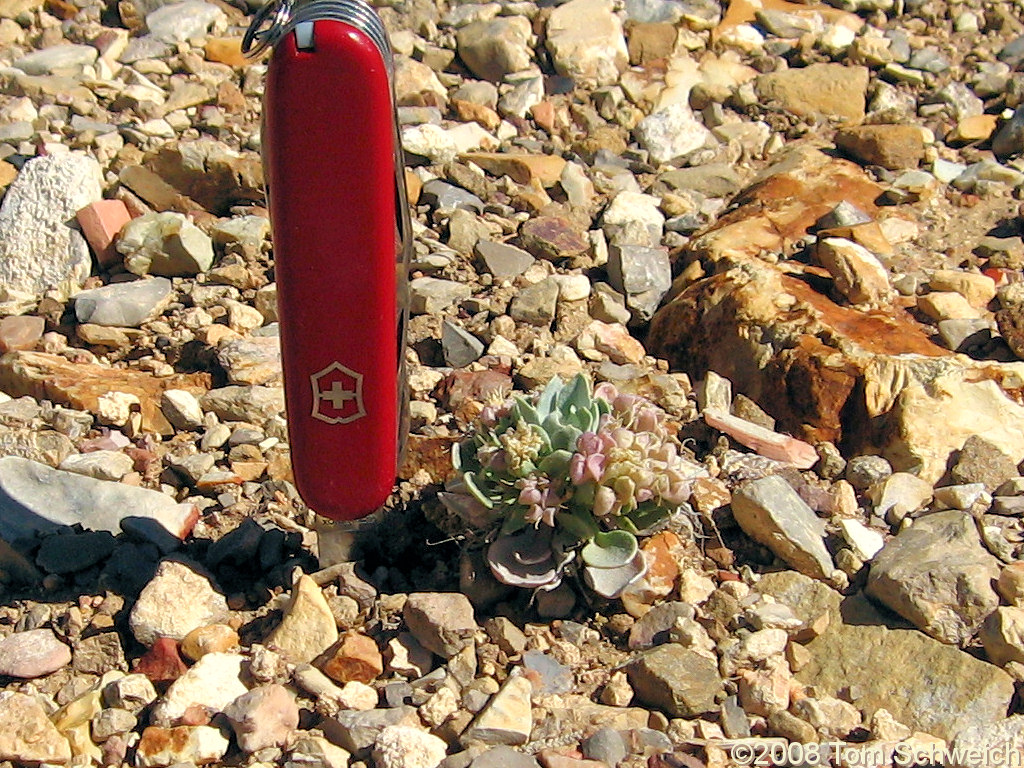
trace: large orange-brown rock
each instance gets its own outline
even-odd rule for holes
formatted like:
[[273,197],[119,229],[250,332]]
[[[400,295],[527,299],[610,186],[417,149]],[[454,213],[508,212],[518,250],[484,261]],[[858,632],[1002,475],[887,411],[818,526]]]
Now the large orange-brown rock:
[[16,397],[27,395],[98,415],[101,396],[119,392],[135,396],[139,400],[143,431],[172,435],[175,431],[160,410],[161,395],[167,389],[183,389],[195,394],[205,393],[210,388],[210,376],[204,373],[184,374],[162,377],[136,370],[118,369],[98,364],[74,363],[58,355],[28,351],[12,351],[0,358],[0,390]]
[[845,200],[871,216],[878,210],[875,201],[883,192],[883,188],[870,179],[861,167],[851,162],[833,158],[816,149],[800,145],[783,152],[780,160],[757,176],[752,184],[734,200],[734,209],[717,219],[710,229],[702,233],[687,246],[688,254],[713,263],[725,261],[731,263],[758,256],[764,252],[789,254],[820,218]]
[[1024,407],[1017,402],[1024,384],[1024,364],[976,362],[932,344],[924,328],[902,310],[864,311],[838,305],[795,274],[787,274],[782,267],[750,259],[743,264],[693,284],[654,315],[646,348],[697,379],[712,371],[731,379],[736,390],[755,400],[779,420],[779,426],[811,441],[843,442],[851,451],[881,450],[898,470],[911,470],[933,483],[944,474],[950,455],[961,448],[969,435],[980,434],[1020,462],[1024,457]]

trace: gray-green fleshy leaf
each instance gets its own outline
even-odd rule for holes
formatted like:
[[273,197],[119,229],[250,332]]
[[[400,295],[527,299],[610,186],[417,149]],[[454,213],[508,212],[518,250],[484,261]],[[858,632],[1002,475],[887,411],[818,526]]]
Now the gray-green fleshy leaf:
[[561,580],[560,568],[551,545],[550,535],[532,529],[528,529],[516,535],[500,536],[488,547],[486,558],[493,574],[498,581],[513,586],[528,588],[549,588]]
[[536,425],[540,425],[542,421],[536,408],[522,397],[516,396],[511,410],[516,418],[528,424]]
[[628,563],[617,568],[597,568],[589,566],[584,567],[584,579],[594,592],[603,597],[612,599],[620,596],[625,589],[644,575],[647,569],[646,560],[642,552],[638,551],[633,559]]
[[588,566],[598,568],[618,568],[632,561],[638,550],[637,540],[631,533],[621,530],[598,532],[584,547],[580,555]]
[[569,450],[561,449],[557,449],[543,458],[538,465],[538,469],[541,474],[551,478],[563,476],[567,474],[572,455]]
[[581,374],[577,374],[562,390],[559,394],[558,401],[560,410],[569,410],[573,408],[582,408],[587,406],[590,401],[590,391],[589,384],[585,376]]
[[476,499],[488,509],[492,509],[494,505],[493,501],[485,495],[483,491],[478,486],[476,478],[473,474],[468,472],[463,475],[463,479],[467,491]]
[[542,419],[552,412],[555,407],[559,395],[562,390],[563,386],[561,379],[556,376],[549,381],[540,394],[537,401],[536,410]]
[[592,514],[586,511],[578,511],[571,513],[556,513],[556,521],[559,527],[569,533],[579,541],[587,541],[600,531]]

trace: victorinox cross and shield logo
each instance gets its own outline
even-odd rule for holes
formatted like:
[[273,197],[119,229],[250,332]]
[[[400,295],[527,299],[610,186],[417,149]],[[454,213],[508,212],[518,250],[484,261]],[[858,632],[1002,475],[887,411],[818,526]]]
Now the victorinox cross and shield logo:
[[362,395],[363,376],[337,362],[333,362],[325,368],[310,377],[313,395],[312,417],[330,424],[345,424],[356,420],[366,415]]

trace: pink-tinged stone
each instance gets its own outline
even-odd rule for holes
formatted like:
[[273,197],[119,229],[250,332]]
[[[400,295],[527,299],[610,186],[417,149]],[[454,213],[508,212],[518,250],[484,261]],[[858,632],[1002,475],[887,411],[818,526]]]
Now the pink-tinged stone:
[[0,641],[0,675],[24,679],[33,679],[47,675],[62,668],[72,661],[71,649],[57,638],[49,628],[42,628],[15,633]]
[[645,352],[643,345],[629,333],[628,329],[624,325],[607,323],[597,320],[593,320],[584,332],[593,342],[593,346],[600,352],[607,354],[612,361],[619,364],[636,363],[643,359]]
[[818,462],[817,452],[810,444],[792,437],[778,433],[714,408],[707,408],[702,415],[709,426],[725,433],[745,446],[766,457],[780,461],[788,462],[801,469],[808,469]]
[[182,676],[188,669],[180,655],[177,642],[170,638],[158,638],[139,661],[135,671],[144,674],[151,682],[158,683],[172,682]]
[[45,330],[45,322],[42,317],[32,316],[12,316],[0,319],[0,354],[13,350],[28,350],[33,349]]
[[107,267],[119,260],[119,255],[114,247],[114,240],[120,231],[132,218],[125,203],[118,199],[104,199],[92,203],[77,211],[77,219],[83,233],[101,267]]
[[225,713],[234,731],[239,746],[245,753],[252,753],[264,748],[286,745],[299,723],[299,709],[294,696],[283,685],[273,684],[256,688],[238,697],[225,709]]

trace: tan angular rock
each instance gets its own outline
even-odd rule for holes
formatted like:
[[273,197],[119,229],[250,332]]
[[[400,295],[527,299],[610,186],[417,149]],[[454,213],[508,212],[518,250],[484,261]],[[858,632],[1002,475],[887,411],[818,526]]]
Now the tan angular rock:
[[173,434],[173,429],[160,410],[161,394],[168,389],[183,389],[198,395],[209,388],[209,374],[178,374],[162,377],[136,370],[111,368],[100,364],[73,363],[62,356],[39,352],[22,351],[9,353],[0,358],[0,390],[14,396],[29,395],[38,399],[48,399],[65,406],[99,415],[101,398],[111,392],[121,392],[138,397],[143,430],[166,435]]
[[801,117],[812,116],[832,117],[847,120],[861,120],[865,113],[865,96],[868,84],[869,72],[867,68],[836,63],[819,63],[804,67],[788,69],[762,75],[755,80],[757,93],[763,103],[777,106],[784,111]]
[[629,333],[625,325],[608,323],[594,319],[577,339],[576,346],[583,354],[588,348],[607,355],[616,364],[639,363],[647,353],[642,344]]
[[274,647],[290,660],[296,663],[308,663],[324,652],[338,640],[338,631],[333,614],[321,590],[309,576],[302,575],[293,587],[291,598],[281,622],[268,637],[265,643]]
[[399,106],[436,106],[444,110],[447,103],[447,91],[429,66],[406,56],[398,55],[395,59],[395,65],[393,79],[396,102]]
[[197,661],[208,653],[229,651],[239,645],[239,637],[237,632],[226,624],[211,624],[193,629],[182,639],[180,648],[183,655],[193,661]]
[[936,322],[951,319],[972,319],[979,318],[981,314],[962,294],[952,291],[934,291],[918,297],[917,306],[920,311]]
[[231,206],[243,203],[264,203],[262,165],[257,154],[252,152],[236,152],[220,141],[208,138],[196,140],[166,143],[145,159],[145,166],[181,194],[196,202],[208,211],[217,215],[227,215]]
[[878,307],[889,305],[895,293],[890,284],[888,271],[878,258],[862,245],[843,238],[828,237],[820,240],[816,249],[816,254],[819,261],[829,272],[835,281],[836,288],[853,304],[865,303]]
[[1024,663],[1024,609],[1010,606],[1001,606],[991,613],[982,624],[979,637],[990,660],[996,665],[1003,666],[1010,662]]
[[67,740],[50,721],[42,706],[34,696],[11,691],[0,692],[0,721],[5,725],[0,731],[0,759],[13,761],[20,764],[53,763],[66,763],[73,756]]
[[932,484],[912,474],[904,472],[897,472],[869,487],[868,493],[874,505],[875,513],[896,525],[909,514],[923,510],[933,498]]
[[998,115],[982,114],[962,118],[945,137],[946,143],[953,145],[965,144],[984,141],[990,138],[998,125]]
[[1024,607],[1024,561],[1016,561],[1005,566],[1000,573],[995,588],[1002,598],[1011,605],[1017,607]]
[[996,297],[996,284],[992,277],[979,273],[967,272],[959,270],[937,270],[930,275],[928,279],[929,288],[933,291],[950,291],[958,293],[965,298],[970,305],[976,308],[983,309]]
[[56,469],[65,459],[76,451],[74,444],[69,438],[58,432],[51,430],[40,431],[27,428],[18,428],[10,429],[0,427],[0,456],[14,456],[45,464]]
[[515,674],[510,676],[500,690],[496,693],[461,737],[462,743],[467,745],[473,742],[516,745],[525,744],[529,739],[533,728],[531,699],[532,693],[532,684],[524,675]]
[[499,177],[507,175],[520,184],[529,184],[536,179],[547,189],[558,183],[567,161],[556,155],[514,153],[474,152],[461,155],[462,160],[474,163],[489,173]]
[[621,22],[613,12],[612,3],[607,0],[572,0],[554,9],[548,20],[546,45],[551,54],[557,71],[578,81],[601,86],[615,84],[628,65],[629,56]]
[[218,38],[212,37],[207,39],[204,47],[205,57],[207,61],[225,64],[234,68],[243,68],[254,62],[241,52],[242,38]]

